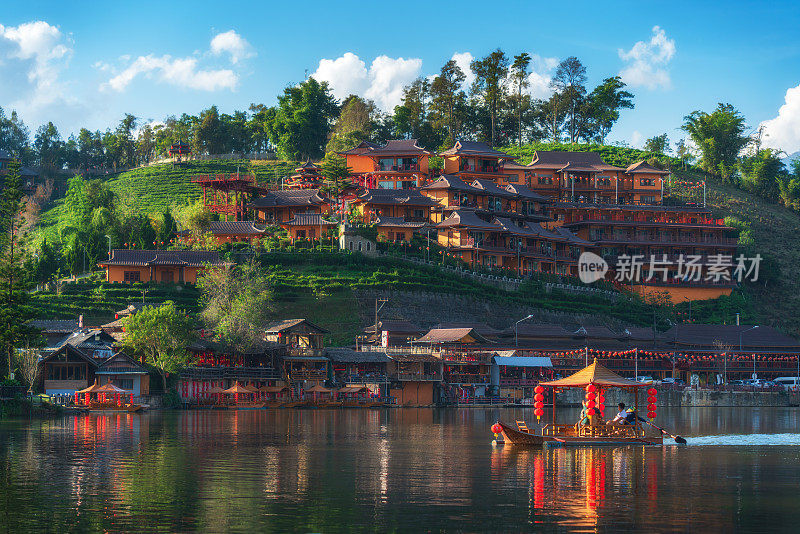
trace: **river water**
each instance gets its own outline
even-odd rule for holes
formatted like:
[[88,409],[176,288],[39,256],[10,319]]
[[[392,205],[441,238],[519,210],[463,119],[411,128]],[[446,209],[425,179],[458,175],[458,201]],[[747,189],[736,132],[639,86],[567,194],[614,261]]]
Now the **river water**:
[[[88,531],[337,532],[368,531],[520,531],[524,530],[690,532],[796,532],[800,530],[800,410],[787,408],[735,409],[692,408],[660,411],[657,422],[688,438],[688,444],[651,447],[536,449],[492,446],[489,428],[494,420],[534,419],[530,409],[389,409],[209,411],[73,416],[50,420],[0,421],[0,530],[9,532]],[[560,417],[576,417],[569,410]]]

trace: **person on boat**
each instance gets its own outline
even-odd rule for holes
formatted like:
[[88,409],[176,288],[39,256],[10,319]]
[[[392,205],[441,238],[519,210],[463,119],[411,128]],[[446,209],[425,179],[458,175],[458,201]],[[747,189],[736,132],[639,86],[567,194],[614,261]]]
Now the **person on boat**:
[[[621,426],[625,425],[632,424],[632,421],[628,423],[629,416],[628,418],[629,413],[626,409],[624,403],[620,402],[618,405],[619,411],[613,419],[609,420],[606,424],[608,425]],[[634,418],[635,420],[635,413]]]
[[591,420],[590,416],[598,419],[601,415],[599,411],[596,407],[592,407],[591,409],[587,408],[587,405],[586,401],[582,401],[582,405],[583,407],[580,414],[579,423],[581,426],[585,426],[591,424]]

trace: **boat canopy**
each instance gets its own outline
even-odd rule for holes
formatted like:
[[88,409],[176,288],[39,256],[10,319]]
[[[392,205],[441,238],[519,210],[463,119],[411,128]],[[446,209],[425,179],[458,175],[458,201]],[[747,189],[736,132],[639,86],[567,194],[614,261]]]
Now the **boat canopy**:
[[590,384],[597,386],[626,388],[631,387],[646,387],[650,385],[649,383],[641,383],[626,379],[599,364],[596,358],[593,363],[581,370],[565,378],[541,383],[542,386],[561,387],[584,387]]
[[86,388],[78,391],[76,391],[76,393],[81,394],[92,393],[97,392],[97,391],[101,386],[97,383],[97,379],[93,384]]
[[498,365],[502,366],[521,367],[552,367],[552,363],[550,357],[528,357],[506,356],[494,356],[494,362]]
[[235,385],[223,391],[223,393],[228,394],[253,394],[254,391],[245,386],[242,385],[237,382],[236,381]]

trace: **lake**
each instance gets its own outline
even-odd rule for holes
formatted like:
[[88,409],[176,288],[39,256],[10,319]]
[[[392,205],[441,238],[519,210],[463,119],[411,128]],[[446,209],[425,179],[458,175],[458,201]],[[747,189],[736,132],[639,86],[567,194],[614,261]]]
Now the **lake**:
[[[689,439],[686,446],[667,445],[654,447],[527,449],[492,445],[489,428],[496,419],[535,421],[531,409],[371,409],[215,411],[155,411],[141,415],[127,414],[73,416],[49,420],[0,421],[0,527],[8,532],[77,531],[345,532],[360,531],[519,531],[523,530],[600,531],[798,531],[800,523],[800,439],[797,408],[702,408],[661,410],[656,422]],[[577,417],[577,410],[564,410],[560,417]]]

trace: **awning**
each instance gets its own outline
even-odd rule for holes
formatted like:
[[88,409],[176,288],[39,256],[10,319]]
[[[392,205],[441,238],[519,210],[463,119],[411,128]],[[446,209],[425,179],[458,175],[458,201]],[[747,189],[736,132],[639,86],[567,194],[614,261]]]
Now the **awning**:
[[283,358],[284,361],[288,361],[292,362],[299,361],[319,361],[321,362],[328,361],[328,358],[321,356],[288,356]]
[[511,357],[495,356],[494,361],[497,365],[517,367],[552,367],[552,363],[550,357]]

